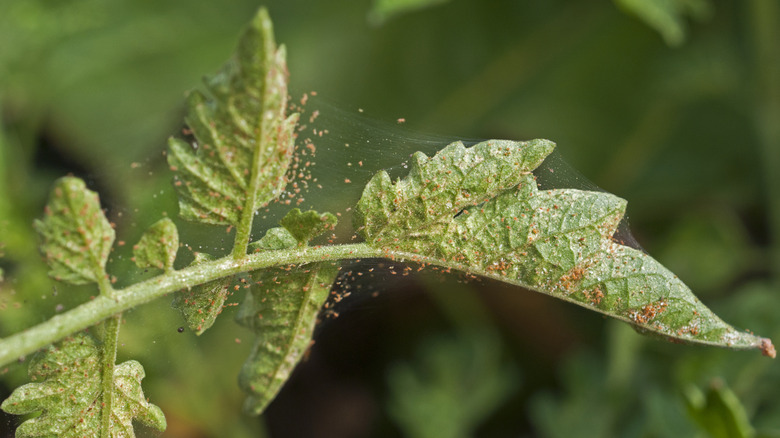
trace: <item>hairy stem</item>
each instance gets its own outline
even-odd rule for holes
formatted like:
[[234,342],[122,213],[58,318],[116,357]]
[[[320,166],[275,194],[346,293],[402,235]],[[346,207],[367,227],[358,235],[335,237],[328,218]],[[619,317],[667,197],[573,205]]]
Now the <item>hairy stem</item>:
[[[424,266],[429,264],[470,274],[494,279],[544,293],[630,323],[630,318],[601,310],[566,296],[559,296],[516,280],[509,279],[499,273],[466,266],[454,261],[448,261],[407,252],[372,247],[365,243],[321,246],[261,252],[249,255],[245,259],[237,260],[230,256],[165,274],[114,292],[113,298],[101,296],[72,310],[53,317],[45,322],[4,339],[0,340],[0,367],[5,365],[22,356],[29,354],[70,334],[88,327],[125,310],[133,308],[172,292],[189,288],[235,274],[278,266],[293,265],[303,265],[314,262],[369,258],[382,258],[418,263]],[[768,355],[774,357],[774,348],[768,339],[753,337],[748,344],[730,344],[729,348],[759,348]],[[722,343],[697,339],[697,343],[723,347]]]
[[338,245],[298,248],[286,250],[269,251],[252,254],[241,260],[236,260],[229,256],[217,260],[196,265],[161,275],[119,290],[114,290],[112,298],[102,295],[67,312],[54,316],[40,324],[0,340],[0,367],[8,364],[72,333],[82,330],[121,312],[151,301],[169,293],[190,288],[211,281],[240,273],[276,266],[348,259],[379,257],[388,257],[382,250],[369,247],[365,244]]
[[104,328],[101,363],[102,373],[102,397],[101,430],[100,437],[111,437],[111,416],[113,408],[114,380],[114,371],[118,346],[118,340],[120,325],[121,313],[113,316],[104,321]]

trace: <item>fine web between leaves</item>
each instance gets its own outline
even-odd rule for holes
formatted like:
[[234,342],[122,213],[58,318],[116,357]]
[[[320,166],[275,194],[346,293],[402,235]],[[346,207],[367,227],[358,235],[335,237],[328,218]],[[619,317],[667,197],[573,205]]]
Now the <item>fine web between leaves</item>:
[[[625,201],[601,190],[571,169],[559,155],[548,158],[555,144],[541,140],[519,143],[498,141],[469,142],[473,147],[455,141],[434,154],[425,147],[442,140],[432,136],[412,135],[373,121],[364,125],[344,116],[342,111],[339,116],[352,131],[365,134],[365,125],[380,126],[378,139],[368,135],[351,136],[338,132],[339,123],[329,123],[327,131],[312,129],[320,148],[337,157],[332,151],[361,148],[346,159],[348,172],[355,162],[362,168],[365,163],[360,157],[379,163],[385,156],[406,153],[405,145],[413,144],[417,152],[399,167],[375,173],[363,192],[356,216],[358,231],[370,245],[385,249],[392,258],[445,267],[526,287],[629,322],[640,330],[679,340],[745,348],[761,348],[769,356],[774,352],[769,341],[736,332],[707,309],[676,276],[643,251],[631,234],[625,215]],[[330,178],[341,178],[330,167]],[[355,172],[357,178],[373,168]],[[477,194],[478,200],[469,199],[469,193]],[[533,170],[533,177],[520,175]],[[346,176],[343,183],[348,184],[353,180]],[[450,211],[451,201],[459,205]],[[332,204],[324,208],[338,211]]]
[[[310,182],[298,194],[288,190],[281,199],[290,199],[302,209],[312,209],[337,213],[340,218],[336,236],[339,241],[346,239],[354,240],[354,230],[351,221],[355,200],[359,198],[366,183],[379,171],[385,170],[392,179],[403,178],[409,171],[409,160],[416,151],[432,156],[449,144],[458,141],[468,147],[487,140],[425,133],[408,129],[405,124],[406,120],[386,121],[371,118],[369,114],[358,107],[352,110],[347,110],[315,93],[303,93],[304,98],[294,99],[296,110],[301,112],[301,124],[297,148],[301,150],[310,144],[315,148],[316,154],[307,168],[306,175]],[[565,147],[558,146],[533,173],[541,190],[564,188],[607,193],[564,160]],[[630,231],[628,215],[624,215],[614,238],[627,246],[645,251]],[[269,217],[284,213],[285,209],[272,205],[266,213]]]
[[[294,109],[301,112],[298,145],[300,151],[310,144],[314,146],[316,153],[307,170],[307,177],[316,182],[306,184],[306,189],[297,194],[288,190],[281,199],[292,199],[303,209],[338,212],[342,215],[350,215],[355,202],[372,176],[381,170],[387,171],[392,179],[403,177],[409,170],[409,160],[414,152],[422,152],[431,157],[452,142],[460,141],[467,147],[488,139],[467,138],[421,132],[407,128],[405,118],[389,121],[372,118],[369,112],[357,106],[350,110],[344,108],[345,104],[332,102],[316,93],[293,94]],[[564,160],[566,146],[559,145],[534,172],[541,190],[566,188],[599,192],[606,192]],[[630,231],[629,216],[625,215],[618,229],[616,239],[633,248],[644,250]],[[349,220],[340,219],[342,234],[352,231]],[[330,193],[327,187],[338,187],[337,194]],[[282,207],[278,214],[285,214]]]

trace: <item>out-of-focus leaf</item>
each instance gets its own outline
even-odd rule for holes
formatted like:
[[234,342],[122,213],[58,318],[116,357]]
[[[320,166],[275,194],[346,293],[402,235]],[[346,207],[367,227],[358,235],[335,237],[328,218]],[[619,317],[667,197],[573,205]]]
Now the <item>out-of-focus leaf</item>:
[[[100,351],[91,336],[84,334],[78,334],[71,338],[67,338],[56,346],[51,346],[31,361],[29,375],[33,382],[17,388],[1,407],[6,412],[17,415],[42,412],[41,416],[25,421],[16,431],[17,438],[50,436],[80,438],[86,436],[94,436],[95,432],[101,430],[102,392]],[[114,375],[111,423],[112,437],[135,437],[132,420],[138,420],[160,431],[166,428],[165,417],[160,409],[146,400],[141,387],[141,381],[145,376],[143,368],[137,361],[127,361],[114,367]]]
[[[558,363],[560,390],[543,390],[533,395],[529,403],[530,418],[537,435],[547,438],[621,436],[645,436],[662,437],[695,436],[697,429],[685,413],[685,404],[667,373],[669,361],[664,359],[656,363],[647,363],[648,354],[631,346],[629,354],[634,355],[633,362],[627,369],[621,369],[626,365],[621,358],[626,343],[637,345],[637,338],[623,324],[607,324],[607,329],[612,332],[606,355],[599,351],[581,350],[568,355]],[[664,367],[662,376],[654,374],[660,365]],[[622,374],[617,378],[613,378],[614,373]]]
[[688,16],[698,19],[708,16],[710,12],[709,0],[654,0],[650,1],[638,0],[614,0],[618,5],[627,11],[635,15],[651,27],[661,34],[667,44],[673,46],[678,45],[684,42],[686,29],[685,20]]
[[189,220],[215,224],[238,225],[244,215],[253,215],[255,211],[280,195],[287,182],[285,175],[290,163],[294,146],[293,132],[298,118],[297,113],[286,117],[287,95],[287,73],[284,48],[277,48],[274,40],[272,26],[266,10],[261,9],[241,39],[235,57],[225,64],[221,71],[206,82],[208,95],[194,90],[189,97],[189,112],[185,120],[195,138],[193,144],[173,137],[169,142],[168,162],[175,173],[181,216]]
[[374,0],[369,15],[369,20],[375,24],[380,25],[386,21],[394,17],[408,12],[445,3],[451,0]]
[[502,362],[500,345],[494,335],[476,331],[455,339],[437,338],[421,343],[417,359],[414,363],[396,365],[389,370],[388,380],[391,396],[389,407],[390,413],[404,432],[405,436],[419,438],[455,438],[471,436],[476,427],[502,403],[517,387],[517,372]]
[[744,407],[737,396],[722,382],[718,381],[713,383],[704,394],[696,387],[689,387],[686,393],[686,400],[689,414],[696,423],[713,438],[751,438],[755,436],[755,431],[751,425]]
[[580,354],[569,358],[569,361],[562,364],[563,370],[562,383],[569,390],[565,398],[559,398],[548,392],[537,393],[531,402],[530,417],[540,435],[549,438],[562,438],[578,435],[592,437],[615,436],[615,421],[620,412],[612,406],[595,409],[611,401],[600,373],[605,367],[600,358]]
[[628,322],[643,331],[682,341],[735,348],[755,348],[772,357],[776,354],[771,341],[732,328],[704,306],[677,277],[644,252],[614,242],[613,236],[625,212],[626,201],[608,193],[566,189],[539,190],[531,171],[552,151],[554,144],[543,139],[530,142],[486,141],[467,149],[460,143],[453,143],[431,158],[419,152],[413,156],[410,175],[393,183],[385,171],[374,176],[366,186],[357,208],[356,224],[369,245],[384,249],[389,257],[441,265],[515,284],[562,299]]
[[[229,293],[228,289],[233,278],[228,276],[202,284],[191,289],[182,291],[176,293],[172,305],[180,311],[190,329],[199,336],[213,325],[218,315],[222,312],[224,303]],[[192,265],[199,264],[216,258],[204,253],[197,253]]]
[[58,180],[52,189],[43,220],[35,220],[35,228],[41,238],[41,248],[50,267],[50,276],[55,279],[75,284],[85,284],[98,281],[105,276],[105,266],[116,234],[100,208],[99,195],[87,189],[83,181],[74,177],[65,177]]
[[700,294],[730,284],[736,279],[760,263],[760,255],[752,250],[744,225],[728,211],[715,211],[702,214],[686,214],[678,220],[658,251],[658,259],[668,266],[675,266],[675,272],[683,278]]
[[176,226],[173,221],[168,218],[163,218],[148,228],[139,241],[133,248],[134,261],[139,268],[147,268],[152,267],[168,271],[172,269],[175,260],[179,245],[178,233]]

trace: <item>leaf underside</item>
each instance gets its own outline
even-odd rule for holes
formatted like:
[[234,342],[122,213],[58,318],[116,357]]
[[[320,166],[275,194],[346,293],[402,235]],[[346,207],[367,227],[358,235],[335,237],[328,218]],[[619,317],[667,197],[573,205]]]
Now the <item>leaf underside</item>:
[[285,175],[291,161],[294,144],[293,132],[298,118],[297,113],[286,117],[287,89],[287,72],[284,47],[277,48],[273,36],[271,22],[266,11],[261,9],[252,24],[242,37],[236,54],[217,74],[206,81],[206,94],[194,90],[189,96],[186,122],[195,140],[192,144],[180,139],[172,138],[169,143],[168,163],[176,173],[175,185],[179,195],[180,214],[188,220],[225,225],[237,225],[245,213],[250,215],[280,195],[287,182]]
[[[310,344],[319,313],[329,295],[331,287],[338,273],[338,268],[335,264],[322,262],[296,267],[275,268],[256,271],[251,274],[252,287],[240,307],[236,318],[239,324],[249,328],[256,333],[256,339],[249,357],[243,366],[239,376],[239,384],[249,395],[244,404],[244,410],[251,414],[260,414],[275,397],[295,367],[302,359]],[[328,213],[322,214],[311,211],[302,213],[295,208],[280,222],[285,226],[270,229],[264,237],[250,246],[250,250],[259,251],[288,249],[307,243],[297,239],[307,235],[307,240],[335,226],[336,217]]]
[[[92,436],[100,429],[102,405],[100,351],[93,338],[86,334],[81,333],[66,339],[36,356],[30,363],[29,376],[33,382],[19,387],[2,403],[2,409],[10,414],[21,415],[42,412],[40,416],[26,421],[17,428],[16,437],[76,437]],[[166,422],[161,409],[145,400],[140,381],[145,377],[144,369],[138,362],[130,360],[114,367],[114,387],[111,421],[112,437],[135,437],[132,420],[137,420],[160,431],[165,430]]]
[[63,177],[55,182],[45,209],[44,219],[34,221],[34,226],[41,239],[40,247],[50,268],[49,275],[54,279],[75,284],[85,284],[97,282],[105,275],[105,265],[115,238],[115,233],[100,207],[98,195],[87,189],[83,181],[74,177]]
[[518,285],[562,299],[631,323],[640,330],[675,340],[736,348],[759,348],[767,355],[774,356],[774,348],[769,340],[736,330],[715,315],[672,273],[644,252],[617,243],[612,237],[625,212],[626,201],[608,193],[567,189],[539,190],[531,172],[552,151],[554,144],[543,139],[527,142],[487,141],[466,149],[459,141],[450,145],[430,158],[421,153],[415,154],[408,177],[393,182],[385,172],[380,172],[368,183],[358,204],[356,224],[368,244],[386,250],[388,257],[440,265]]
[[[234,278],[229,276],[196,286],[188,290],[181,291],[175,294],[172,306],[181,312],[189,328],[199,335],[204,332],[213,325],[218,315],[222,312],[224,303],[229,293],[228,288]],[[215,257],[202,253],[197,253],[192,264],[193,265],[216,259]]]
[[257,335],[252,350],[239,375],[239,384],[249,395],[244,404],[244,410],[251,414],[260,414],[275,397],[309,347],[317,317],[329,294],[331,286],[338,272],[337,267],[329,263],[318,263],[291,271],[280,269],[265,270],[251,277],[255,285],[241,306],[237,319],[239,323],[253,330]]
[[172,269],[175,260],[179,245],[178,232],[175,224],[168,218],[163,218],[151,226],[146,231],[133,249],[134,261],[139,268],[155,268],[168,271]]
[[294,208],[287,213],[280,223],[299,243],[304,244],[315,237],[325,232],[334,228],[337,221],[336,216],[330,213],[320,214],[312,210],[304,212],[297,208]]

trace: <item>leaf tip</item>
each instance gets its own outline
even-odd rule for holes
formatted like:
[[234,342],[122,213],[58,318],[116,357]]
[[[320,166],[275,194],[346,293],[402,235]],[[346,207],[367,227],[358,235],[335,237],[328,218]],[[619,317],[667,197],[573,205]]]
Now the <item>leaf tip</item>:
[[550,140],[544,139],[535,139],[527,142],[527,146],[530,150],[528,157],[529,162],[534,164],[528,167],[534,169],[539,166],[556,147],[556,143]]
[[267,30],[270,32],[272,29],[272,24],[268,10],[266,7],[260,7],[257,12],[252,23],[252,27],[263,30]]
[[758,347],[761,351],[762,355],[775,359],[776,357],[776,350],[772,342],[769,338],[761,338],[760,343]]

